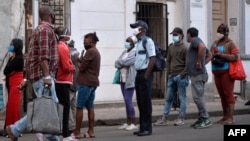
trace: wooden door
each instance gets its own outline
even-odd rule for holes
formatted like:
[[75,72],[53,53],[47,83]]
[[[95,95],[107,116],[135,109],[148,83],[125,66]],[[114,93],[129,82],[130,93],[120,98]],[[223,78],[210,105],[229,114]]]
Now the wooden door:
[[[212,42],[213,42],[217,39],[216,35],[218,26],[222,23],[227,23],[227,0],[213,0],[212,5],[212,19],[213,25],[212,38]],[[218,93],[216,88],[215,83],[213,83],[213,89],[214,93]],[[215,95],[215,97],[218,97],[218,95]],[[214,82],[214,78],[213,77],[213,82]]]
[[222,23],[227,23],[227,0],[213,0],[212,5],[212,12],[213,32],[212,33],[213,37],[213,41],[216,40],[217,27]]

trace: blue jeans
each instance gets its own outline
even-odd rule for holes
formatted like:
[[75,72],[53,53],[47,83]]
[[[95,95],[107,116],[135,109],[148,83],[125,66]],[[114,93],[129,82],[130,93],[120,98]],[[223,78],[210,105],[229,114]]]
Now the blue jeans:
[[[19,137],[20,134],[24,132],[25,132],[27,125],[27,115],[26,115],[14,124],[10,126],[12,132],[15,137]],[[34,92],[37,97],[38,98],[42,96],[42,94],[43,90],[44,90],[44,94],[47,95],[49,94],[49,91],[45,89],[45,91],[44,88],[44,83],[43,78],[33,83],[32,85]],[[57,99],[55,88],[55,84],[53,80],[50,88],[51,94],[54,101],[58,102],[58,97]],[[52,141],[60,141],[60,138],[58,136],[49,134],[46,136],[47,140]]]
[[177,96],[177,92],[179,97],[180,103],[179,118],[184,118],[186,113],[187,102],[187,98],[186,93],[187,87],[189,83],[189,78],[190,77],[186,76],[182,79],[180,77],[176,76],[169,76],[167,85],[167,89],[166,102],[164,108],[164,113],[163,113],[165,117],[168,117],[173,103],[174,97]]
[[191,81],[191,84],[192,94],[194,102],[196,105],[198,109],[199,114],[199,118],[197,119],[201,120],[205,120],[209,118],[209,115],[206,108],[206,104],[204,92],[205,86],[206,81],[207,83],[208,78],[208,74],[206,73],[202,74],[200,74],[193,76],[190,77]]

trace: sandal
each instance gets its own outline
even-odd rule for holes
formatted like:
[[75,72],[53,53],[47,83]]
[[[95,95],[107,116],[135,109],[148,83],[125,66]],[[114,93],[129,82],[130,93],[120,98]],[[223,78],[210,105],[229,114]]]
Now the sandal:
[[95,135],[91,135],[87,132],[85,133],[84,134],[84,138],[95,138]]
[[73,133],[72,132],[71,137],[75,139],[80,139],[84,138],[84,135],[82,134],[76,135]]
[[224,125],[229,125],[234,124],[234,121],[224,121],[220,123]]
[[6,128],[7,134],[8,132],[9,137],[11,140],[12,141],[18,141],[18,139],[12,134],[11,129],[8,125]]

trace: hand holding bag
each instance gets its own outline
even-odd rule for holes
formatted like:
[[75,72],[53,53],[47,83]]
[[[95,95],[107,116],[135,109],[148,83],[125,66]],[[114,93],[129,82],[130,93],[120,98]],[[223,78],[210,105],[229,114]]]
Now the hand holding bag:
[[212,64],[218,66],[222,66],[220,67],[224,66],[224,65],[226,61],[225,59],[218,56],[213,56],[212,60]]
[[54,134],[61,134],[62,132],[63,109],[63,107],[61,104],[57,103],[51,98],[51,93],[50,96],[45,96],[44,93],[44,89],[43,91],[43,96],[39,98],[34,99],[33,101],[28,103],[27,112],[27,132],[35,133]]
[[120,70],[118,68],[115,72],[113,80],[113,83],[111,84],[120,84]]
[[[239,57],[237,61],[230,61],[229,66],[229,74],[232,79],[239,80],[245,80],[247,76],[245,72],[244,67],[240,58]],[[238,52],[238,48],[236,48],[232,50],[231,53],[232,54],[236,53]]]

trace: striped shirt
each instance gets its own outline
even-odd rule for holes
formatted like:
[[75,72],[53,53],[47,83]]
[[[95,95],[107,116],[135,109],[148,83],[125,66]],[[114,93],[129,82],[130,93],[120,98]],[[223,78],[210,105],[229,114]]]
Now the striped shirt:
[[44,60],[48,60],[50,75],[55,76],[58,66],[58,62],[59,60],[57,44],[56,37],[52,25],[46,22],[41,22],[38,26],[33,32],[29,38],[28,46],[28,50],[25,63],[26,71],[26,76],[29,81],[30,79],[30,82],[34,82],[44,77],[40,63]]

